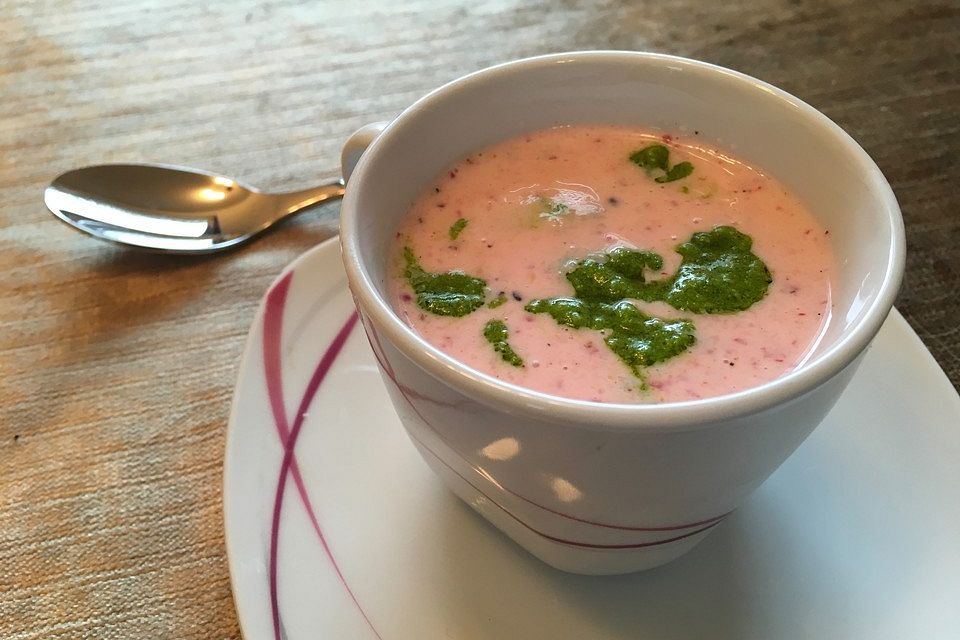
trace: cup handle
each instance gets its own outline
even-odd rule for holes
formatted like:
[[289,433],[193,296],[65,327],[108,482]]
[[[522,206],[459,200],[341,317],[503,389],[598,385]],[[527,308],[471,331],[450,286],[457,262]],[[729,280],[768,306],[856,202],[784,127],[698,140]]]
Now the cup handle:
[[377,122],[362,127],[350,135],[343,147],[341,157],[341,168],[344,181],[348,181],[351,175],[365,150],[387,125],[387,122]]

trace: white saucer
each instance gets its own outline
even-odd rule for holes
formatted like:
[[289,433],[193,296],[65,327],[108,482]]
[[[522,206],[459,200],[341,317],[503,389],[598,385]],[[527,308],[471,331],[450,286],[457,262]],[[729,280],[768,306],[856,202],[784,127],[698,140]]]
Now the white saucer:
[[[233,402],[225,461],[225,528],[234,595],[245,640],[318,638],[399,640],[703,638],[932,639],[960,637],[960,396],[898,312],[893,311],[841,401],[818,429],[749,501],[688,555],[662,568],[629,576],[581,577],[554,571],[520,549],[447,491],[414,450],[393,411],[362,329],[356,325],[335,239],[312,250],[294,262],[268,291],[250,332]],[[295,450],[284,451],[292,435]]]

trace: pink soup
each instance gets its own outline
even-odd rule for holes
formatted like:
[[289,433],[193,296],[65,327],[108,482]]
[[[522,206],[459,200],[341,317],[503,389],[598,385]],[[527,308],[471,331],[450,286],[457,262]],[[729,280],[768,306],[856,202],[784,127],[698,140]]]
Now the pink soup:
[[[607,403],[676,402],[732,393],[768,382],[800,366],[815,347],[829,319],[835,263],[827,230],[774,178],[723,151],[700,144],[696,136],[670,136],[641,129],[609,126],[563,126],[504,141],[471,155],[435,179],[416,200],[397,232],[390,263],[391,302],[402,319],[426,341],[468,366],[505,381],[556,396]],[[595,320],[582,325],[543,310],[558,299],[596,316],[627,311],[631,321],[655,318],[637,333]],[[617,250],[635,257],[656,254],[663,260],[647,260],[644,271],[611,271]],[[443,296],[450,292],[467,307],[431,306],[427,289],[434,284]],[[733,257],[710,252],[722,231],[741,244]],[[596,287],[611,287],[590,304],[577,301]],[[679,290],[703,275],[701,289]],[[727,283],[733,292],[731,301],[716,283]],[[686,242],[699,257],[677,251]],[[581,274],[590,281],[575,288]],[[433,276],[451,273],[461,275],[446,279]],[[750,285],[742,294],[736,288],[749,281]],[[710,275],[711,266],[726,272]]]

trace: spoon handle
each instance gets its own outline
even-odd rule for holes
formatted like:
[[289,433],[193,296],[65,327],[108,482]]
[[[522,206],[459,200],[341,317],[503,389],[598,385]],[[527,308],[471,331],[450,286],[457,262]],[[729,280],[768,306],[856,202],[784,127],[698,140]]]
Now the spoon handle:
[[344,195],[345,185],[343,178],[332,182],[303,190],[281,194],[277,194],[279,209],[283,217],[295,214],[313,207],[331,199],[339,198]]

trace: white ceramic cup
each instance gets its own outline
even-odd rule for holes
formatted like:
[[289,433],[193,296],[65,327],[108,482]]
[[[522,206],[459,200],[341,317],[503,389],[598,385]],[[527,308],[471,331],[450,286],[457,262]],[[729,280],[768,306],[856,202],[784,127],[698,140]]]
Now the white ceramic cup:
[[[860,357],[889,312],[901,280],[905,248],[900,210],[887,181],[860,146],[825,116],[789,94],[753,78],[706,63],[662,55],[630,52],[581,52],[530,58],[489,68],[451,82],[420,99],[389,123],[359,130],[344,149],[344,172],[350,177],[342,208],[341,239],[348,282],[399,416],[426,461],[456,494],[528,551],[557,568],[578,573],[613,574],[649,568],[679,557],[709,533],[786,459],[830,410],[854,373]],[[419,337],[394,312],[388,298],[387,260],[397,227],[416,197],[436,176],[469,153],[524,132],[573,123],[635,125],[672,132],[697,130],[704,144],[726,149],[778,178],[804,202],[827,229],[840,266],[829,325],[814,354],[802,367],[769,383],[734,394],[700,400],[654,405],[601,404],[556,397],[508,384],[458,362]]]

